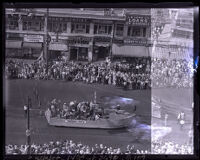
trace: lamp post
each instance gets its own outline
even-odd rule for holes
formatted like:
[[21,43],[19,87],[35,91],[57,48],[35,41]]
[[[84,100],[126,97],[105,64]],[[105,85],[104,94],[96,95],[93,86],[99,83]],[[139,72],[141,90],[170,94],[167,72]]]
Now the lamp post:
[[28,99],[27,112],[27,123],[26,136],[27,138],[26,143],[28,146],[27,154],[30,154],[30,151],[31,147],[30,149],[31,140],[30,125],[30,114],[31,100],[29,96],[28,95]]
[[113,56],[112,52],[113,42],[115,31],[115,21],[112,28],[113,30],[111,40],[110,51],[110,55],[111,61]]

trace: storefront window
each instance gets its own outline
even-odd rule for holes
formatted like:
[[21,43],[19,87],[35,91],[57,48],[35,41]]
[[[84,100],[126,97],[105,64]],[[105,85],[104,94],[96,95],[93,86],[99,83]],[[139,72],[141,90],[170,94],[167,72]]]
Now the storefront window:
[[111,25],[101,24],[95,24],[94,27],[94,34],[111,34],[112,30],[112,26]]
[[89,33],[89,28],[90,28],[89,24],[81,23],[72,23],[71,29],[71,33]]
[[116,29],[116,35],[119,36],[123,36],[123,32],[124,28],[123,24],[117,24]]

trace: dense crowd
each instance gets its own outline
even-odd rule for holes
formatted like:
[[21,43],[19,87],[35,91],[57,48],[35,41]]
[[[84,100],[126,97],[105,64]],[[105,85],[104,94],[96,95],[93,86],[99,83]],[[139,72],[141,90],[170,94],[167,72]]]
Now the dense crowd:
[[157,142],[152,142],[152,154],[193,154],[193,146],[188,144],[183,144],[181,145],[174,142],[168,141],[155,141]]
[[[71,140],[67,140],[63,141],[58,141],[56,142],[52,141],[48,143],[40,144],[32,144],[30,150],[31,154],[146,154],[150,153],[149,151],[145,150],[139,150],[134,147],[134,145],[128,145],[125,150],[126,151],[123,151],[119,148],[109,147],[102,144],[95,144],[95,145],[91,147],[92,146],[85,145],[79,142],[80,143],[75,143]],[[15,155],[20,154],[27,154],[28,152],[28,145],[14,145],[8,144],[10,145],[6,145],[6,154],[11,154]]]
[[152,87],[178,87],[176,88],[192,87],[193,83],[193,63],[192,61],[180,60],[174,60],[158,59],[154,58],[156,59],[152,59],[151,68],[151,83]]
[[159,59],[153,58],[150,63],[149,59],[144,59],[140,58],[142,59],[137,59],[131,63],[109,63],[105,62],[97,63],[76,63],[72,61],[68,62],[62,61],[55,61],[49,64],[47,68],[45,63],[36,62],[31,64],[27,64],[23,62],[7,61],[5,69],[6,77],[10,78],[29,79],[63,80],[68,81],[78,82],[79,81],[90,84],[95,83],[112,85],[126,89],[146,89],[152,87],[192,87],[193,83],[193,62],[184,60],[175,60]]
[[93,83],[106,84],[122,87],[125,89],[145,89],[150,87],[150,62],[148,59],[144,59],[140,58],[142,59],[137,59],[131,63],[109,63],[105,62],[99,63],[87,63],[87,64],[71,62],[59,61],[55,61],[48,65],[48,68],[45,63],[36,62],[31,64],[27,64],[22,62],[18,62],[10,61],[6,63],[6,67],[5,69],[7,78],[31,79],[42,79],[57,80],[76,81],[80,81],[91,84]]

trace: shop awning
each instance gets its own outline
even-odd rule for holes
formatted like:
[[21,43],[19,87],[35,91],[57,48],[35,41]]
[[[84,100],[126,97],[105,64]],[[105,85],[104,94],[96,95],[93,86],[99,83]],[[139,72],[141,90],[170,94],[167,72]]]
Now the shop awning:
[[109,47],[109,43],[95,43],[95,46],[102,47]]
[[53,44],[49,44],[49,50],[60,51],[67,51],[68,50],[68,46],[65,44],[55,43],[51,43]]
[[28,42],[24,42],[23,45],[24,48],[42,48],[42,43],[34,43]]
[[113,56],[121,56],[136,57],[145,57],[149,56],[149,52],[147,47],[143,46],[133,46],[127,45],[119,46],[115,44],[113,44],[112,49]]
[[6,48],[21,48],[22,44],[22,41],[10,40],[6,40]]

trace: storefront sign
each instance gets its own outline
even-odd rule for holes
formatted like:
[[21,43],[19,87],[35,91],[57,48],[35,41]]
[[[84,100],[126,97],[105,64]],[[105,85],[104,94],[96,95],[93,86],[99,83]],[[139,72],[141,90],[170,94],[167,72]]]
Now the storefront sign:
[[126,20],[126,22],[130,25],[150,25],[150,16],[146,16],[136,15],[127,15]]
[[6,36],[7,40],[23,40],[23,37],[21,36],[19,35],[21,34],[13,33],[7,33]]
[[43,42],[43,36],[39,35],[24,35],[24,42]]
[[114,44],[115,43],[122,44],[125,42],[123,40],[117,39],[113,39]]
[[103,20],[93,20],[93,23],[104,24],[112,24],[113,22],[114,21],[105,20],[101,21]]
[[71,18],[71,22],[85,23],[87,23],[91,21],[89,19],[81,18]]
[[110,43],[111,42],[111,38],[109,37],[94,37],[94,42],[106,42]]
[[66,44],[58,43],[50,43],[49,46],[49,50],[62,51],[67,51],[68,50],[68,46]]
[[89,43],[91,40],[91,38],[87,37],[69,37],[68,42],[68,44],[89,44]]
[[128,44],[137,45],[146,45],[147,44],[147,40],[145,39],[125,39],[124,42],[124,44]]

